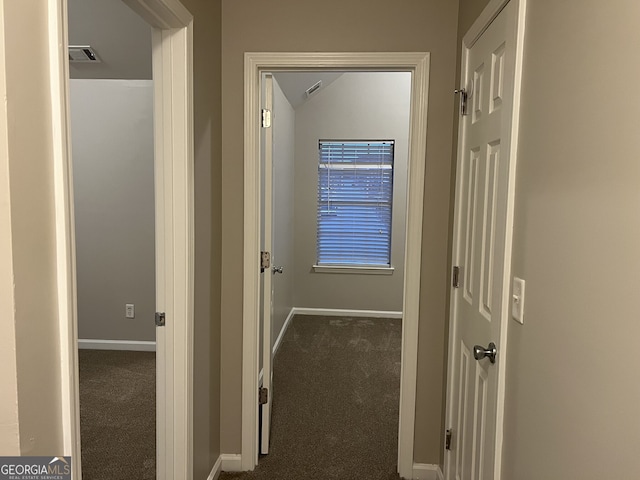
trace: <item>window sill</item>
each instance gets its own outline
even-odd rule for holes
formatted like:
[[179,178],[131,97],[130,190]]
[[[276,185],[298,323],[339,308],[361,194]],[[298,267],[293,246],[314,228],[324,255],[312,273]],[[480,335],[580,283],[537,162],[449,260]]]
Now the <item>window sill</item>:
[[312,265],[313,272],[320,273],[358,274],[373,275],[391,275],[394,271],[394,267],[363,266],[342,266],[320,265]]

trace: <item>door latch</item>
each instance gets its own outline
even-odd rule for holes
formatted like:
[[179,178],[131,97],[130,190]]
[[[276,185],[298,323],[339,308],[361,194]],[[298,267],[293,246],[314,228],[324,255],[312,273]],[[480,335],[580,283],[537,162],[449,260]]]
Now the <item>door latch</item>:
[[155,325],[158,326],[165,326],[166,320],[166,316],[164,312],[156,312],[155,315]]
[[263,405],[267,403],[268,401],[268,388],[263,387],[259,389],[259,405]]

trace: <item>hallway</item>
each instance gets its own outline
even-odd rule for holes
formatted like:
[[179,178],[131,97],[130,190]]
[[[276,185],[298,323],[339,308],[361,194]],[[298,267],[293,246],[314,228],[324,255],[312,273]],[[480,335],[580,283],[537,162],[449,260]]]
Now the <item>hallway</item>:
[[220,480],[295,480],[348,479],[386,480],[399,479],[396,471],[400,365],[402,320],[312,316],[295,316],[275,357],[273,419],[270,454],[261,458],[255,471],[245,473],[223,473]]

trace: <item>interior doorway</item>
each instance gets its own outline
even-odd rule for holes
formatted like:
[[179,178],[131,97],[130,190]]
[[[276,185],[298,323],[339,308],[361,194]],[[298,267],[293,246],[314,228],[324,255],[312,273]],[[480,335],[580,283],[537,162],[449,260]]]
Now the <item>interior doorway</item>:
[[[306,370],[322,371],[329,383],[312,382],[315,388],[328,392],[338,385],[334,381],[349,370],[354,378],[343,377],[345,393],[357,384],[357,394],[341,396],[344,403],[336,402],[331,410],[339,416],[353,402],[356,412],[364,412],[368,406],[378,420],[378,431],[366,419],[350,415],[353,430],[339,433],[341,422],[319,437],[336,438],[322,450],[329,451],[340,437],[354,447],[353,457],[370,458],[369,443],[360,443],[349,435],[368,426],[370,435],[391,440],[397,436],[398,424],[400,345],[403,294],[411,77],[411,72],[339,72],[316,71],[264,73],[262,82],[263,102],[269,120],[263,128],[261,251],[269,252],[271,266],[261,273],[262,354],[261,359],[262,396],[260,453],[269,453],[272,400],[277,398],[295,418],[292,406],[303,416],[311,409],[321,411],[328,407],[312,407],[317,395],[293,404],[281,392],[309,391],[304,387],[288,381],[284,357],[291,356],[290,365],[301,364],[315,365],[315,359],[344,357],[343,365],[320,364]],[[326,337],[313,356],[307,348],[297,349],[297,361],[292,337],[304,343],[303,336],[310,342]],[[397,440],[385,447],[384,464],[395,471]],[[292,425],[277,418],[280,431],[273,431],[275,442],[294,444],[296,439],[285,440],[281,432],[291,430]],[[273,361],[283,343],[285,347],[277,370]],[[378,402],[371,391],[380,388]],[[280,387],[272,385],[274,371]],[[319,417],[310,416],[318,419],[317,428],[325,428]],[[360,370],[350,370],[353,364],[360,364]]]
[[[156,249],[156,312],[162,326],[156,329],[157,372],[157,453],[157,479],[192,479],[192,414],[193,274],[193,172],[192,15],[178,2],[130,0],[126,2],[152,27],[154,97],[154,144]],[[79,412],[78,364],[77,344],[78,340],[76,277],[76,260],[73,206],[73,180],[70,158],[69,85],[67,0],[50,0],[49,34],[53,124],[55,155],[56,226],[59,288],[58,297],[61,338],[64,454],[72,457],[74,475],[81,479]]]
[[258,462],[258,425],[259,353],[263,347],[260,332],[260,240],[262,216],[260,201],[261,191],[260,168],[261,143],[259,123],[251,120],[260,118],[261,80],[263,72],[277,74],[282,71],[319,69],[340,72],[357,70],[410,72],[411,76],[411,108],[409,142],[407,213],[402,310],[403,319],[400,394],[400,413],[398,443],[398,470],[401,476],[409,477],[413,475],[413,439],[415,408],[418,302],[419,293],[421,237],[426,120],[426,103],[428,87],[428,54],[373,54],[369,53],[341,54],[257,54],[246,54],[245,88],[245,200],[244,207],[245,229],[245,254],[243,328],[243,428],[241,461],[243,470],[252,470]]

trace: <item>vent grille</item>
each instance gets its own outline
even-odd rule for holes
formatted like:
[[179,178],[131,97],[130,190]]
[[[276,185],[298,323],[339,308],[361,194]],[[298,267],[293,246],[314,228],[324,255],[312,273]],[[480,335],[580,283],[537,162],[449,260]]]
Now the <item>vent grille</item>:
[[308,98],[319,91],[319,90],[322,86],[322,79],[315,84],[306,90],[305,93],[306,97]]
[[69,54],[69,63],[100,63],[101,61],[91,46],[69,46],[68,50]]

